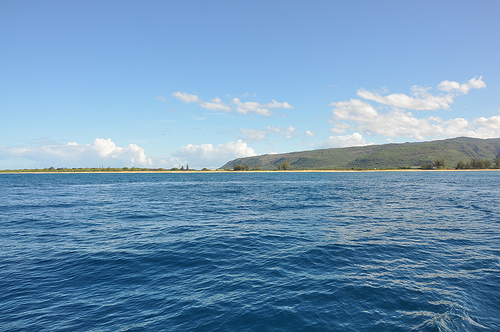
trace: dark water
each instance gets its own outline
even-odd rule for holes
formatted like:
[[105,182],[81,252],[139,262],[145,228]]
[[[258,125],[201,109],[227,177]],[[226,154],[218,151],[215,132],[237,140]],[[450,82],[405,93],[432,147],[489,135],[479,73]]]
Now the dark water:
[[185,331],[189,330],[264,331],[484,331],[500,331],[500,172],[379,172],[373,173],[87,174],[40,174],[0,175],[0,330],[133,331]]

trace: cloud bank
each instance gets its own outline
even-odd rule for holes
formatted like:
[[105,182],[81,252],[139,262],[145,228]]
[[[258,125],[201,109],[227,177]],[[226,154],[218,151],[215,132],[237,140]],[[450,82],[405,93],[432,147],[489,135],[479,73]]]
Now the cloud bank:
[[430,89],[417,86],[412,87],[412,96],[401,94],[393,94],[385,95],[361,89],[356,94],[363,99],[355,99],[331,103],[334,127],[330,131],[336,133],[346,133],[349,128],[368,135],[378,135],[386,137],[404,137],[421,140],[450,137],[466,136],[480,138],[490,138],[500,136],[500,116],[495,116],[488,118],[482,117],[471,121],[461,118],[446,120],[436,116],[421,118],[414,115],[411,111],[427,111],[448,110],[457,96],[467,94],[473,89],[483,89],[487,87],[481,76],[462,84],[452,81],[443,81],[437,86],[438,90],[445,92],[438,95],[430,94]]
[[0,160],[18,161],[24,165],[28,164],[31,167],[66,167],[70,168],[75,167],[127,167],[131,166],[140,167],[148,167],[152,166],[152,162],[151,158],[147,157],[144,149],[135,144],[131,144],[127,147],[119,147],[110,139],[96,138],[92,144],[81,145],[75,142],[70,142],[65,145],[59,144],[55,144],[26,147],[0,147]]
[[189,144],[183,147],[179,150],[173,153],[178,165],[183,165],[188,164],[190,168],[195,168],[199,169],[204,167],[211,168],[218,168],[230,160],[241,157],[247,157],[256,155],[255,151],[242,140],[238,140],[237,142],[231,142],[214,146],[211,144],[205,144],[197,145]]

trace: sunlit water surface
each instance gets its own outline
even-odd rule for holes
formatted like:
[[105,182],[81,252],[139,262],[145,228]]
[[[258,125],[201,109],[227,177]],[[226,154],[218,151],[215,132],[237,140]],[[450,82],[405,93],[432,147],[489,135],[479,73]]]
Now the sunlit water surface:
[[308,331],[500,331],[500,172],[479,172],[263,173],[101,174],[0,174],[0,330],[135,331],[149,330]]

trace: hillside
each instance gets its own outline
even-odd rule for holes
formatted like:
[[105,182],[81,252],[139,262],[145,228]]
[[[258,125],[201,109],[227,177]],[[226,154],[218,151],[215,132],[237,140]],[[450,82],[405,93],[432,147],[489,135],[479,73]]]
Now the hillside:
[[278,163],[288,162],[291,169],[390,169],[420,166],[438,159],[445,159],[447,167],[455,167],[459,161],[468,162],[472,159],[486,159],[493,160],[500,156],[500,138],[490,139],[457,138],[425,142],[375,145],[361,147],[335,148],[279,154],[273,154],[235,159],[224,164],[220,169],[232,169],[236,164],[247,165],[253,168],[257,166],[263,170],[275,170]]

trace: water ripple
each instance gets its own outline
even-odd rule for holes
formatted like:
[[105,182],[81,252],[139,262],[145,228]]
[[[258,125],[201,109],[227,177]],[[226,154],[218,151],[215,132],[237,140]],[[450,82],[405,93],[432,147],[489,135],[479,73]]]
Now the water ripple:
[[156,330],[187,331],[191,330],[286,331],[300,330],[385,331],[500,331],[500,232],[498,226],[500,210],[500,172],[382,173],[129,174],[0,175],[0,210],[0,326],[6,330],[119,330],[123,331]]

